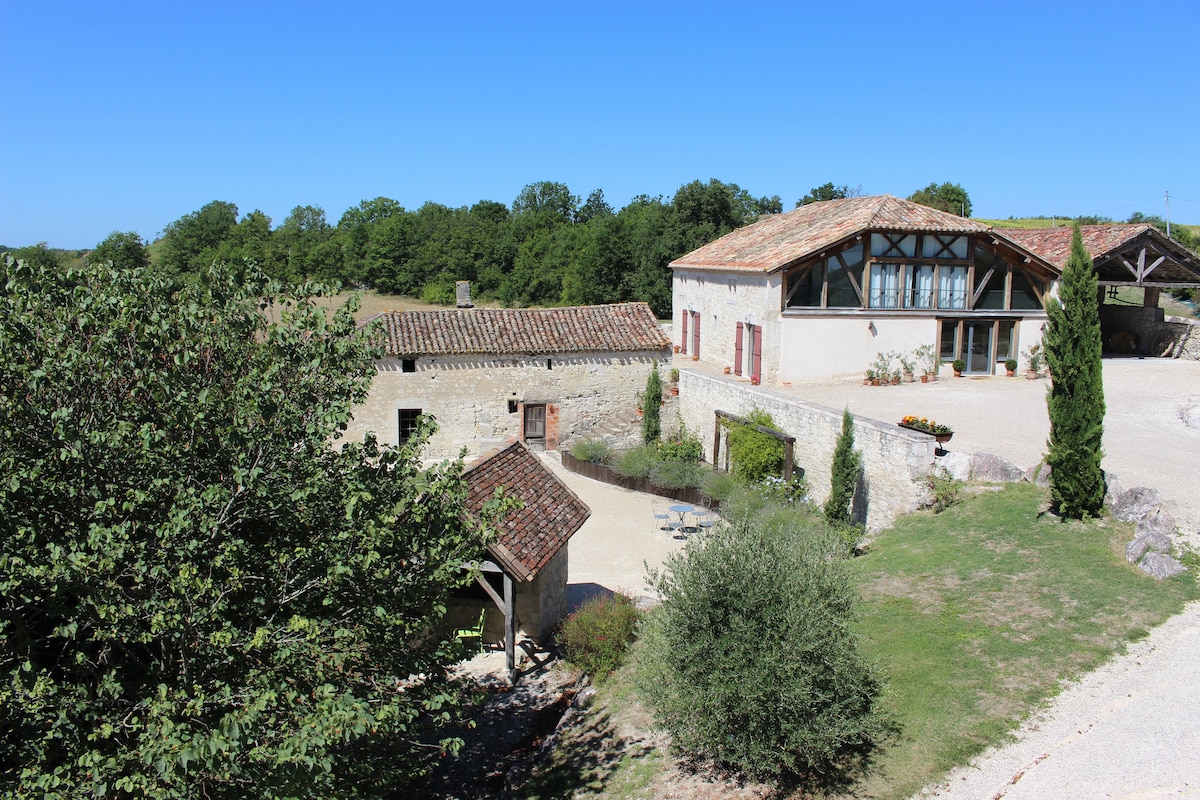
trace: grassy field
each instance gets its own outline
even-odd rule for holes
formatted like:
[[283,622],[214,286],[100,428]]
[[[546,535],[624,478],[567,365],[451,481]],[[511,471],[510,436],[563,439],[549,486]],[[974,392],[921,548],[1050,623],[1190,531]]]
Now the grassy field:
[[[901,519],[852,564],[863,597],[858,628],[865,652],[890,673],[884,704],[900,729],[895,739],[879,753],[871,775],[846,796],[901,800],[991,745],[1003,742],[1023,718],[1058,691],[1062,682],[1090,670],[1200,595],[1191,575],[1159,583],[1124,562],[1123,545],[1131,536],[1131,525],[1108,520],[1065,524],[1044,513],[1045,491],[1025,484],[983,488],[939,516],[925,511]],[[729,799],[756,796],[753,788],[722,782],[701,785],[676,769],[648,728],[648,717],[629,685],[629,664],[601,688],[596,707],[555,752],[553,764],[528,787],[526,797],[644,798],[663,795]]]

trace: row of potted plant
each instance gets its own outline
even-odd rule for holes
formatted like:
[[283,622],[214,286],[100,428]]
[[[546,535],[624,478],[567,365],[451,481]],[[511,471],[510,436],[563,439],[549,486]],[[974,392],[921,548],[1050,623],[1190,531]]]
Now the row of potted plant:
[[892,383],[911,382],[915,380],[917,368],[921,370],[921,382],[935,381],[939,360],[931,343],[919,347],[911,353],[894,351],[878,353],[866,371],[864,384],[885,385]]

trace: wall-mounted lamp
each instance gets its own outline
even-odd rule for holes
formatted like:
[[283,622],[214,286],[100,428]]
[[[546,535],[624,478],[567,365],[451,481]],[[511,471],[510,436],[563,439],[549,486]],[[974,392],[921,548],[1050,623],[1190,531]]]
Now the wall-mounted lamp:
[[878,330],[873,321],[868,322],[868,330],[872,336],[878,336]]

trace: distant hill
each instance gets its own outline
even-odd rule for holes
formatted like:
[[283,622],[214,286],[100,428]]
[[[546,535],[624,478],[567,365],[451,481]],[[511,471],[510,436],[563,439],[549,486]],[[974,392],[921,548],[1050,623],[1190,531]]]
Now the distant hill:
[[[1037,228],[1066,227],[1072,225],[1072,220],[1068,218],[1056,218],[1035,217],[1031,218],[983,219],[974,220],[998,228]],[[1173,222],[1172,227],[1186,228],[1200,239],[1200,225]],[[1114,224],[1123,224],[1114,220]]]

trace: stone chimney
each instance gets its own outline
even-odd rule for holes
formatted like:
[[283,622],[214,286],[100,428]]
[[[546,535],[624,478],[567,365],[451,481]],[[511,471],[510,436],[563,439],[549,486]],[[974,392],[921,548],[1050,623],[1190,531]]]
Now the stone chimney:
[[471,300],[470,284],[469,281],[456,281],[456,304],[457,308],[472,308],[473,304]]

